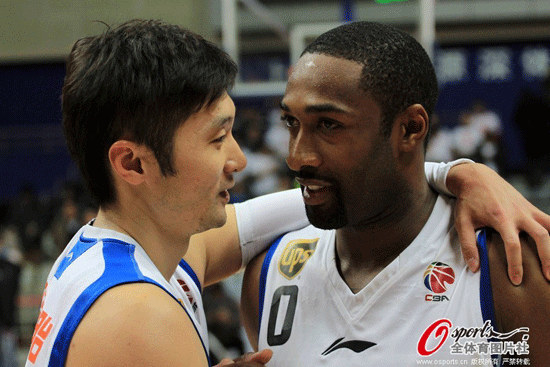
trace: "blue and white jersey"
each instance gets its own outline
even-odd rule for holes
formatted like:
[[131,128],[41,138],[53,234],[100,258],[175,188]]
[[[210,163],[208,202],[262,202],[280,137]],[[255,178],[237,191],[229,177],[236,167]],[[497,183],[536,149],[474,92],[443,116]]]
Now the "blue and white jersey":
[[109,289],[115,286],[128,283],[145,282],[154,284],[162,288],[178,302],[189,316],[202,340],[205,352],[208,359],[208,340],[207,329],[201,294],[201,286],[196,275],[187,263],[182,259],[168,283],[140,245],[130,237],[115,231],[96,227],[89,224],[82,227],[56,261],[48,277],[42,301],[39,318],[35,329],[26,367],[41,366],[64,366],[72,337],[81,320],[95,300]]
[[425,226],[411,244],[358,293],[353,293],[340,275],[336,265],[335,231],[318,229],[312,226],[284,235],[270,248],[264,261],[260,281],[260,306],[259,349],[270,348],[275,353],[267,366],[280,367],[311,366],[415,366],[427,364],[466,365],[493,365],[490,328],[494,323],[492,296],[486,256],[482,258],[482,271],[475,274],[469,271],[461,253],[457,235],[453,225],[453,202],[440,195]]

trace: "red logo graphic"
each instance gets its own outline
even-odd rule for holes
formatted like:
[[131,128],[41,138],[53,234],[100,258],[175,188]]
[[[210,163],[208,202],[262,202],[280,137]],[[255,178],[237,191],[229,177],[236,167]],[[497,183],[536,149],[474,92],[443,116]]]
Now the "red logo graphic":
[[196,312],[198,306],[193,297],[191,291],[189,287],[185,282],[185,281],[181,279],[177,279],[177,281],[182,288],[186,295],[188,299],[192,306],[194,312]]
[[51,318],[48,313],[43,310],[48,284],[46,282],[44,291],[42,297],[40,312],[35,328],[31,341],[31,345],[28,357],[28,360],[33,364],[36,362],[38,355],[41,350],[44,343],[46,339],[50,333],[54,325]]
[[[450,334],[450,332],[452,325],[451,321],[447,319],[438,319],[428,327],[421,336],[418,342],[417,349],[418,354],[422,356],[429,356],[433,354],[441,348]],[[433,344],[433,342],[428,342],[434,339],[440,339],[436,346],[428,350],[428,344]]]
[[51,331],[53,327],[52,319],[45,311],[41,311],[34,331],[31,343],[30,352],[29,350],[28,360],[33,364],[35,363],[45,341]]
[[428,290],[437,294],[444,293],[447,289],[446,283],[453,284],[455,279],[455,274],[453,269],[449,266],[441,262],[432,262],[427,268],[423,276],[424,280],[424,283]]

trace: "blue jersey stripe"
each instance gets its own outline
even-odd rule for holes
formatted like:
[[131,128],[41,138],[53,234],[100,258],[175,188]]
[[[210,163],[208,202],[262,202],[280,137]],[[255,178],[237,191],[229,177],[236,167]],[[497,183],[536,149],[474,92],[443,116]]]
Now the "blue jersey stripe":
[[478,245],[480,256],[480,301],[482,314],[484,321],[490,320],[493,326],[495,325],[495,315],[490,276],[489,262],[488,257],[486,239],[487,234],[484,228],[478,235]]
[[63,367],[65,364],[70,343],[77,327],[88,310],[95,301],[106,291],[114,286],[131,283],[144,282],[154,284],[163,289],[180,304],[190,319],[201,341],[209,366],[211,365],[209,354],[198,330],[184,306],[166,289],[156,281],[142,274],[136,261],[134,256],[135,246],[115,239],[103,239],[103,253],[105,264],[105,271],[97,280],[85,289],[77,299],[68,313],[61,327],[53,346],[49,364],[50,367]]
[[198,288],[200,293],[202,294],[202,289],[200,281],[198,277],[194,271],[188,263],[182,258],[179,263],[179,265],[192,279]]
[[116,285],[132,282],[146,281],[146,279],[141,273],[135,263],[134,256],[135,246],[126,244],[126,243],[112,239],[103,240],[103,254],[105,262],[105,271],[98,279],[83,291],[76,301],[67,315],[60,330],[53,347],[51,356],[49,366],[64,366],[66,359],[70,343],[76,329],[85,314],[96,299],[107,290]]
[[259,293],[259,315],[258,332],[259,332],[261,325],[262,316],[265,296],[266,282],[270,263],[275,251],[277,248],[284,235],[283,235],[274,242],[269,249],[263,262],[260,276]]
[[[489,320],[496,331],[496,322],[494,305],[490,275],[490,270],[487,247],[487,229],[482,229],[479,233],[477,239],[480,258],[480,302],[481,310],[484,322]],[[499,360],[498,365],[502,366],[502,360],[500,355],[492,355],[492,360]]]

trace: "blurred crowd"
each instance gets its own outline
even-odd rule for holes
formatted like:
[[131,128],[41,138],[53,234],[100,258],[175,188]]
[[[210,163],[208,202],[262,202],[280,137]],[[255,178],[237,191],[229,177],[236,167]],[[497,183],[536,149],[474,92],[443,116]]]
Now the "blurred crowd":
[[235,175],[236,184],[232,191],[234,202],[240,201],[293,187],[293,175],[286,164],[285,159],[288,152],[288,132],[280,117],[280,110],[278,106],[266,109],[255,107],[240,107],[235,123],[233,132],[247,159],[247,164],[244,170]]
[[[518,97],[506,131],[503,127],[502,117],[495,111],[488,107],[485,101],[478,99],[473,101],[470,107],[459,113],[458,123],[454,124],[444,121],[436,114],[432,118],[432,130],[426,153],[426,160],[440,162],[465,157],[487,165],[503,176],[531,202],[545,212],[550,212],[550,150],[546,145],[550,138],[550,76],[542,80],[539,88],[532,89],[526,88]],[[513,169],[506,166],[511,149],[520,153],[522,163]],[[516,142],[517,146],[511,147],[505,143],[504,132],[515,131],[518,135]]]
[[19,366],[17,350],[29,347],[41,302],[41,296],[48,273],[54,261],[79,228],[95,216],[96,210],[81,184],[67,182],[62,191],[51,196],[39,196],[31,185],[22,186],[16,198],[2,204],[0,214],[0,297],[1,304],[0,321],[0,366],[5,367]]
[[495,112],[487,108],[485,102],[481,100],[476,100],[469,109],[462,111],[459,117],[459,124],[451,127],[440,119],[436,114],[432,120],[432,130],[430,139],[425,158],[429,161],[444,162],[464,157],[486,164],[498,172],[502,161],[502,152],[501,147],[502,139],[502,124],[500,116]]

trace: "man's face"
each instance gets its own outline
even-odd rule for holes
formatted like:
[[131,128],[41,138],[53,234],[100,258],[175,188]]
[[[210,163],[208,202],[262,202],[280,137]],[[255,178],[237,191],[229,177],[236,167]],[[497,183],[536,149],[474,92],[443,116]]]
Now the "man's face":
[[246,164],[246,159],[231,133],[235,112],[235,105],[229,96],[225,95],[210,106],[199,111],[186,120],[176,131],[173,144],[174,167],[176,171],[175,175],[162,176],[159,171],[155,201],[155,210],[163,219],[167,226],[177,231],[179,226],[182,230],[188,229],[195,233],[221,226],[226,222],[225,206],[229,200],[228,190],[234,185],[233,173],[242,170]]
[[288,165],[294,171],[301,186],[309,220],[316,227],[328,229],[340,228],[345,226],[360,227],[375,222],[388,213],[392,190],[392,172],[395,172],[391,141],[381,135],[382,114],[378,104],[364,91],[359,88],[362,65],[352,61],[319,54],[305,54],[298,62],[289,78],[285,95],[281,103],[283,119],[287,124],[290,134]]

